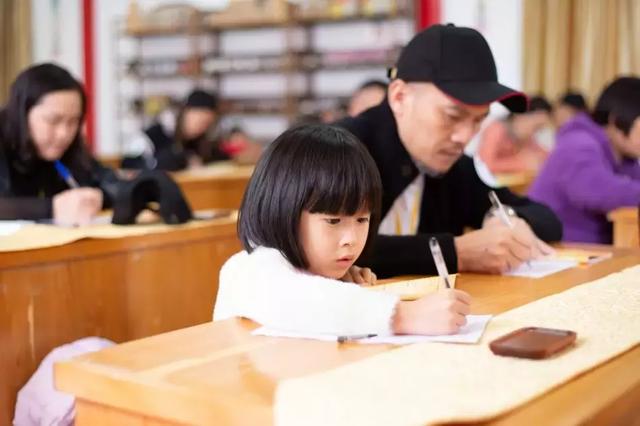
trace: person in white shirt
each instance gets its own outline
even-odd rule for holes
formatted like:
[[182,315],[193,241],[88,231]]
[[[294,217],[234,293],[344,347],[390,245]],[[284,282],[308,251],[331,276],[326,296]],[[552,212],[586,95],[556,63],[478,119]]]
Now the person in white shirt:
[[307,125],[288,130],[278,137],[263,154],[250,180],[241,205],[238,230],[244,249],[230,258],[221,269],[218,293],[213,316],[214,321],[235,317],[246,317],[263,325],[289,331],[343,335],[378,334],[455,334],[466,322],[466,316],[469,312],[470,296],[461,290],[444,290],[413,301],[399,301],[396,296],[368,290],[366,286],[375,283],[375,274],[367,268],[355,266],[366,252],[376,233],[380,215],[381,181],[376,165],[364,146],[349,131],[326,125]]

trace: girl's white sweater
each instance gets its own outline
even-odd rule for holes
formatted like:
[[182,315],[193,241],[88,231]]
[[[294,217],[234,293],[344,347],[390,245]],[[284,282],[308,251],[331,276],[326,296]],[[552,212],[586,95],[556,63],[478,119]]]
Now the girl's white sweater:
[[213,316],[214,321],[238,316],[248,318],[266,326],[288,331],[342,335],[376,334],[381,335],[392,335],[392,321],[398,299],[395,295],[372,291],[358,285],[311,274],[293,267],[279,251],[271,248],[259,247],[249,254],[245,251],[233,255],[224,265],[220,273],[219,288]]

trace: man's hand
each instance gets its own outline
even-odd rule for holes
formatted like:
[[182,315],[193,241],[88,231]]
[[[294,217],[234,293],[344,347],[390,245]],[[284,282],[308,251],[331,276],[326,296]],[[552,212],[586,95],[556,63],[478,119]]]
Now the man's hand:
[[486,221],[482,229],[468,233],[454,239],[458,260],[458,268],[461,271],[495,273],[502,273],[515,268],[524,262],[552,254],[554,250],[544,242],[537,238],[526,221],[516,217],[512,217],[513,228],[509,228],[497,218],[491,218]]

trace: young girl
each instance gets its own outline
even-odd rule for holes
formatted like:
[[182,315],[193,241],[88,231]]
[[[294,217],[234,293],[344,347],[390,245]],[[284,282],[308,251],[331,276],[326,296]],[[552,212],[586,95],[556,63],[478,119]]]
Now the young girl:
[[[56,65],[47,63],[33,66],[20,73],[11,87],[8,102],[0,111],[0,219],[42,219],[53,218],[56,222],[74,225],[87,223],[104,207],[109,206],[117,188],[118,180],[113,171],[100,165],[87,151],[81,132],[86,110],[86,100],[83,88],[66,70]],[[56,168],[56,163],[68,169],[75,182],[63,178]]]
[[464,324],[470,301],[468,294],[458,290],[441,291],[412,302],[399,301],[394,295],[369,290],[364,287],[375,282],[375,276],[370,270],[353,266],[372,241],[378,224],[381,194],[381,182],[375,163],[366,150],[350,132],[330,126],[309,125],[287,130],[271,144],[258,163],[244,196],[239,217],[239,235],[245,250],[231,257],[221,269],[220,285],[214,312],[214,321],[237,316],[246,317],[264,325],[290,331],[344,335],[377,334],[454,334]]

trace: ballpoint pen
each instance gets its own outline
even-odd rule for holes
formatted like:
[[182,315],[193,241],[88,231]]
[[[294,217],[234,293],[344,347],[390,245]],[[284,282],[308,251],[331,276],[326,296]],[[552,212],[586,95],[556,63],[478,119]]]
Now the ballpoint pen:
[[375,334],[364,334],[362,335],[357,335],[339,336],[337,337],[337,341],[338,343],[342,343],[364,339],[374,337],[377,335]]
[[58,173],[71,189],[79,188],[80,187],[78,183],[74,178],[68,168],[67,168],[61,161],[57,160],[53,163]]
[[[490,191],[488,195],[491,203],[493,207],[496,211],[497,216],[503,223],[506,226],[510,229],[514,229],[514,225],[509,216],[504,206],[500,201],[495,191]],[[528,267],[531,267],[531,264],[529,260],[527,260],[526,263]]]
[[449,274],[442,253],[439,243],[435,237],[431,237],[429,244],[430,250],[437,270],[440,277],[444,282],[447,289],[450,289],[451,287],[449,280]]
[[496,212],[499,218],[503,223],[503,224],[511,229],[515,228],[514,227],[513,223],[510,219],[508,214],[506,210],[494,191],[489,191],[489,197],[490,201]]

